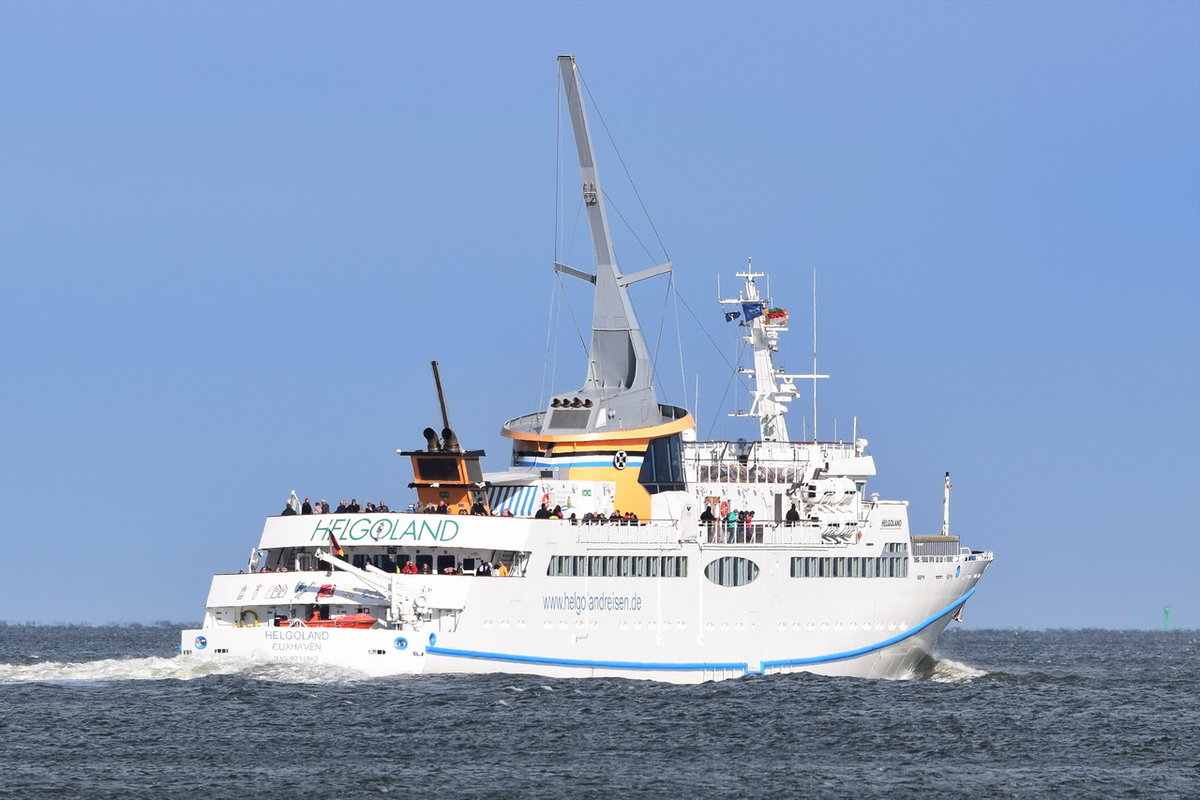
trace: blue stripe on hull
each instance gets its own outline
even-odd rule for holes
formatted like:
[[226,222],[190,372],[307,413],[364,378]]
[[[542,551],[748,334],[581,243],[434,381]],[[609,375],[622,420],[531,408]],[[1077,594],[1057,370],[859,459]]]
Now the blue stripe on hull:
[[[644,671],[693,671],[740,670],[749,675],[751,671],[747,662],[669,662],[603,661],[557,658],[458,649],[428,646],[426,652],[433,655],[507,662],[580,668],[597,668]],[[761,662],[761,669],[827,663],[852,659],[884,649],[913,636],[961,607],[976,591],[972,588],[951,604],[907,631],[874,644],[849,651],[819,656],[777,660],[765,660]]]
[[869,646],[839,653],[819,656],[777,660],[763,660],[762,665],[763,670],[775,667],[796,666],[835,662],[854,658],[884,649],[913,636],[959,608],[974,594],[975,589],[971,588],[961,598],[907,631]]

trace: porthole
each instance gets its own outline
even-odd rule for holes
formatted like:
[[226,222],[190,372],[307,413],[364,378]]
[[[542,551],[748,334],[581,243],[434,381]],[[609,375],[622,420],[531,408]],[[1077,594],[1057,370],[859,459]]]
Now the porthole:
[[756,563],[746,558],[730,556],[726,556],[715,560],[709,563],[704,570],[705,577],[716,585],[728,587],[736,587],[748,584],[758,577],[760,570]]

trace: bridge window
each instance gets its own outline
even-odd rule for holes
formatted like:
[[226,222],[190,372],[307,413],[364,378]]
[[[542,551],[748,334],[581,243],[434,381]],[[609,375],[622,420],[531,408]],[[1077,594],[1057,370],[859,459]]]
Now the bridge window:
[[683,467],[681,437],[679,433],[669,436],[651,440],[648,445],[639,474],[638,479],[648,493],[653,494],[665,491],[679,491],[687,488]]

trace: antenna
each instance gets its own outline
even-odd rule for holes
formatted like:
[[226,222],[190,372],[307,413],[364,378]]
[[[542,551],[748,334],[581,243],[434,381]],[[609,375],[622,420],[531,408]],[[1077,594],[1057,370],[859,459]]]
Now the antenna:
[[814,268],[813,272],[812,295],[813,310],[812,315],[813,325],[812,340],[813,344],[812,391],[813,417],[813,442],[818,441],[817,412],[817,377],[818,373],[817,364],[817,273]]
[[952,487],[950,477],[950,473],[946,471],[945,478],[943,504],[943,513],[942,536],[948,536],[950,529],[950,492]]

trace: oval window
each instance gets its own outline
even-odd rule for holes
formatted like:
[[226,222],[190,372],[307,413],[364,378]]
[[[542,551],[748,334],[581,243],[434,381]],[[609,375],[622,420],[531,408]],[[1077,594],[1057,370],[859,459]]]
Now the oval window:
[[706,578],[718,586],[735,587],[745,585],[753,581],[758,577],[760,570],[756,563],[746,558],[727,556],[715,560],[708,564],[704,572]]

